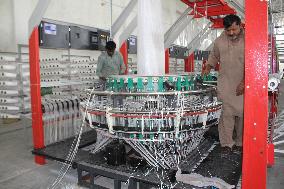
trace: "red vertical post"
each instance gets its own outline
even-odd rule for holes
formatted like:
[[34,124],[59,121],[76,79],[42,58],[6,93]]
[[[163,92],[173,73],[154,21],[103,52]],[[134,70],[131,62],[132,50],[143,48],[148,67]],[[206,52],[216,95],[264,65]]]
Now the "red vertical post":
[[125,75],[126,74],[128,73],[128,49],[127,44],[125,41],[120,48],[120,52],[122,55],[124,62],[124,63],[126,67]]
[[[267,137],[268,115],[268,90],[267,88],[268,78],[268,8],[267,1],[250,0],[245,2],[246,12],[245,16],[246,20],[245,39],[245,86],[244,109],[244,138],[243,142],[242,189],[266,189],[267,167]],[[263,22],[255,22],[255,20],[259,20],[260,17]]]
[[184,71],[187,72],[194,72],[194,53],[192,53],[192,54],[188,56],[189,57],[184,60],[185,62]]
[[[42,116],[41,101],[41,97],[40,76],[39,53],[39,40],[38,29],[34,28],[29,40],[29,50],[30,72],[30,88],[31,100],[32,122],[33,140],[34,148],[37,149],[44,147],[44,133]],[[45,160],[44,157],[40,156],[35,156],[35,162],[38,164],[45,164]]]
[[165,74],[169,74],[169,60],[170,62],[169,58],[170,60],[169,53],[169,49],[166,49],[165,52]]

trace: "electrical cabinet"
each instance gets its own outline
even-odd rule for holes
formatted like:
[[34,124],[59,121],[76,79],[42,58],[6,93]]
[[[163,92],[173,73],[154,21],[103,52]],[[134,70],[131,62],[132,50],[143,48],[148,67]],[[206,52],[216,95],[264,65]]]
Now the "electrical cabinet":
[[69,24],[60,24],[42,21],[39,27],[39,34],[40,46],[44,48],[61,48],[65,49],[72,48],[70,49],[92,50],[96,50],[105,51],[106,42],[110,39],[110,32],[106,30],[95,28],[82,27]]
[[173,46],[169,48],[170,57],[173,58],[180,59],[184,59],[188,58],[189,54],[188,53],[188,49],[185,47],[177,46]]
[[210,51],[195,50],[194,53],[194,59],[197,60],[208,60],[208,59],[210,52]]
[[47,22],[41,22],[41,24],[39,26],[39,43],[41,47],[46,48],[61,48],[65,49],[69,48],[69,26],[65,25],[56,24]]

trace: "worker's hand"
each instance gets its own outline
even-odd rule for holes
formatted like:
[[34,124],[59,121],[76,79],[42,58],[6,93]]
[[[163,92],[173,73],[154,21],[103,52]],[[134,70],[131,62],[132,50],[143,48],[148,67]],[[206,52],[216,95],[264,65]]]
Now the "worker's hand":
[[244,94],[244,81],[241,81],[238,85],[236,89],[236,96],[239,96]]
[[210,75],[209,74],[211,70],[211,66],[207,64],[206,65],[207,61],[205,64],[206,64],[205,67],[204,71],[203,69],[201,74],[202,78],[204,76]]
[[104,77],[100,77],[101,80],[106,81],[106,78]]

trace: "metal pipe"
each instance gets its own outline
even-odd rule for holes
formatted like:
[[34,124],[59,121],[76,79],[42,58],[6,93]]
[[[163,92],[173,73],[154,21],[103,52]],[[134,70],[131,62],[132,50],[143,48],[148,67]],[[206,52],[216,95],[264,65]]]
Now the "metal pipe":
[[112,35],[115,36],[125,21],[129,16],[131,12],[134,8],[137,3],[137,0],[130,0],[128,4],[124,9],[119,16],[112,25],[111,31],[112,29]]

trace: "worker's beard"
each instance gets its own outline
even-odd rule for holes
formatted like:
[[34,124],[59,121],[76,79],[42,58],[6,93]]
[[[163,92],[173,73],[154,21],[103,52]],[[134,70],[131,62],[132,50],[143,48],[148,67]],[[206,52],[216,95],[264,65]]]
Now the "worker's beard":
[[238,39],[238,35],[232,35],[228,37],[230,38],[229,39],[233,41],[236,41],[234,40]]

